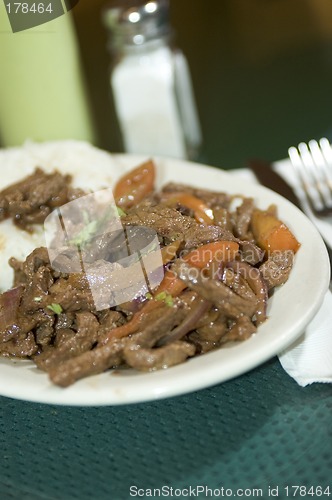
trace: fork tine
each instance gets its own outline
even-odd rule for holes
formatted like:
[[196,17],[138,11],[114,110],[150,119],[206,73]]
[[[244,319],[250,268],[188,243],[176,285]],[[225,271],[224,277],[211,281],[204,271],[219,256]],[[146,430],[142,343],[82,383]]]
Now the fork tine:
[[326,138],[322,138],[320,141],[320,145],[323,156],[325,160],[324,167],[326,173],[327,183],[332,194],[332,147],[330,143]]
[[305,143],[299,143],[298,149],[295,147],[289,147],[288,153],[295,171],[301,183],[302,188],[306,196],[308,202],[311,207],[313,207],[314,211],[321,211],[324,207],[320,195],[315,187],[314,188],[315,180],[313,173],[314,164],[309,149]]
[[332,190],[330,184],[328,173],[328,165],[326,161],[320,146],[316,140],[310,140],[309,143],[309,148],[312,155],[313,161],[315,166],[314,173],[318,189],[320,193],[322,201],[328,208],[332,208]]
[[307,175],[310,180],[306,182],[311,186],[308,190],[309,194],[311,197],[311,202],[316,210],[324,210],[324,204],[325,200],[322,194],[321,185],[314,159],[311,151],[306,143],[303,142],[298,145],[298,147]]

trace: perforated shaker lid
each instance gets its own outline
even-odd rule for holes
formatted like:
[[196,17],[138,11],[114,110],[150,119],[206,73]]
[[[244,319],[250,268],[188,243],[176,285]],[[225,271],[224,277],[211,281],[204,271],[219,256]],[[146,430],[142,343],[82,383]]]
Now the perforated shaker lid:
[[112,31],[113,43],[118,44],[140,45],[146,42],[168,34],[170,32],[169,19],[169,5],[168,0],[153,0],[149,1],[145,0],[114,0],[108,4],[104,10],[103,15],[104,24]]

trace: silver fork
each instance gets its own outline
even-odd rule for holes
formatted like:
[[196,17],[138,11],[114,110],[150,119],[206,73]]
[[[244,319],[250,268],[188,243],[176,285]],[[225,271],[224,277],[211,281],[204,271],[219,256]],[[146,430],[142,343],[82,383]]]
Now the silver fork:
[[332,146],[326,138],[322,138],[319,142],[312,140],[307,144],[303,142],[296,147],[290,147],[288,151],[290,159],[300,183],[307,202],[311,210],[315,216],[324,219],[332,214]]

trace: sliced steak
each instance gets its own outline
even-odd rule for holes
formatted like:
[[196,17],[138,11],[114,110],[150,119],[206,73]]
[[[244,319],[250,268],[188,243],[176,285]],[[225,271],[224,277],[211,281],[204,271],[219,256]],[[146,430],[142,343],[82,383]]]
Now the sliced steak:
[[227,333],[221,339],[222,343],[233,341],[242,341],[248,339],[251,335],[257,331],[256,325],[254,325],[249,317],[244,315],[237,318],[235,322],[231,327]]
[[260,262],[262,262],[264,257],[265,253],[262,249],[252,242],[251,241],[241,240],[243,241],[236,240],[239,241],[241,252],[241,256],[244,261],[254,266]]
[[74,335],[70,335],[67,340],[63,340],[59,346],[46,350],[35,358],[37,366],[47,371],[51,365],[57,364],[66,359],[78,356],[82,353],[92,348],[93,345],[97,342],[98,336],[99,324],[94,314],[87,312],[81,312],[76,314],[77,333]]
[[192,248],[202,244],[219,240],[236,240],[233,234],[219,226],[207,226],[199,224],[191,217],[186,215],[181,214],[178,210],[159,203],[158,205],[144,207],[144,209],[133,209],[125,216],[121,220],[124,225],[137,225],[149,227],[155,230],[161,237],[165,238],[169,241],[173,241],[181,239],[185,242],[185,248]]
[[284,284],[288,279],[293,266],[294,258],[294,252],[287,250],[285,251],[276,251],[271,253],[268,258],[267,261],[262,264],[259,269],[266,282],[269,289]]
[[192,289],[218,307],[227,317],[236,318],[243,315],[247,315],[251,317],[255,312],[257,305],[257,299],[253,298],[249,299],[241,297],[234,292],[227,286],[223,283],[214,279],[204,277],[202,272],[196,268],[191,267],[182,262],[178,262],[172,267],[172,271]]
[[136,369],[143,371],[152,371],[160,369],[165,369],[185,361],[189,357],[194,356],[196,350],[194,345],[184,341],[174,341],[166,346],[155,348],[149,348],[131,349],[126,346],[124,353],[124,357],[128,365]]
[[203,244],[222,240],[229,241],[238,241],[233,234],[227,230],[219,226],[213,225],[201,225],[196,223],[196,225],[191,227],[185,232],[184,237],[185,242],[184,245],[187,249],[195,248]]
[[87,310],[90,311],[95,311],[94,300],[89,287],[84,288],[80,288],[77,286],[77,282],[71,282],[71,275],[70,278],[60,278],[49,288],[49,304],[55,303],[60,305],[66,312]]
[[123,359],[122,355],[124,344],[126,339],[116,339],[108,344],[88,351],[74,358],[68,359],[52,366],[49,371],[49,376],[52,382],[59,386],[66,387],[85,377],[101,373],[111,368],[121,365]]
[[30,332],[27,334],[18,336],[14,339],[4,343],[0,344],[0,354],[4,356],[23,358],[31,357],[38,351],[38,347],[35,341],[34,334]]
[[182,321],[186,315],[186,311],[181,301],[177,301],[176,305],[172,307],[165,306],[162,315],[153,314],[157,319],[151,321],[142,331],[136,334],[130,339],[128,339],[125,345],[123,354],[125,360],[128,365],[139,370],[150,371],[169,367],[182,362],[188,357],[195,355],[195,347],[187,342],[180,341],[176,341],[161,347],[154,347],[161,338],[163,337]]
[[10,217],[13,219],[14,224],[23,229],[29,229],[32,224],[39,223],[43,223],[48,214],[56,207],[60,206],[82,195],[83,191],[74,189],[70,187],[71,179],[71,175],[63,175],[56,171],[49,175],[37,167],[33,174],[32,174],[21,181],[11,185],[0,192],[0,221]]
[[240,238],[246,238],[248,234],[252,215],[254,208],[254,200],[251,198],[244,198],[241,205],[236,209],[236,221],[234,229],[234,234]]
[[219,206],[228,207],[231,200],[231,196],[225,193],[221,192],[216,192],[205,189],[198,188],[189,186],[184,184],[180,184],[172,182],[170,182],[163,187],[162,192],[185,192],[194,196],[202,200],[210,207]]
[[173,208],[160,204],[161,205],[147,206],[135,209],[131,209],[129,213],[121,218],[122,224],[126,226],[131,225],[145,226],[154,229],[160,236],[165,237],[169,240],[172,241],[183,239],[185,234],[192,226],[196,226],[197,224],[193,218],[181,214],[180,212]]

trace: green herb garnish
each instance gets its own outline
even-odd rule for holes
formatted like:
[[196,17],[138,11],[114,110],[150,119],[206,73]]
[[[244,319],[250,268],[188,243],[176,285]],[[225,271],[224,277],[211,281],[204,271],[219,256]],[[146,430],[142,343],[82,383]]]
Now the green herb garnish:
[[127,215],[121,208],[113,205],[106,213],[106,210],[103,216],[94,220],[90,220],[88,211],[84,210],[82,214],[84,226],[73,238],[69,240],[69,244],[75,245],[81,248],[89,242],[96,234],[99,229],[107,222],[112,218],[112,211],[113,213],[113,217],[121,217]]
[[116,208],[117,210],[118,215],[121,217],[126,215],[126,212],[123,211],[123,209],[117,206]]
[[69,244],[74,244],[81,248],[91,240],[95,236],[97,232],[105,223],[109,221],[112,215],[111,211],[105,212],[103,216],[94,220],[89,220],[89,215],[87,211],[83,211],[83,216],[84,226],[70,241],[69,239]]
[[167,306],[171,307],[175,304],[174,303],[172,295],[165,291],[161,292],[155,296],[155,300],[160,301],[164,301]]
[[54,312],[54,313],[58,315],[62,313],[63,310],[60,304],[54,303],[53,303],[49,305],[48,304],[47,308]]
[[90,240],[96,232],[97,228],[98,228],[99,222],[97,220],[89,222],[74,238],[72,238],[68,243],[73,244],[81,247],[82,246]]

